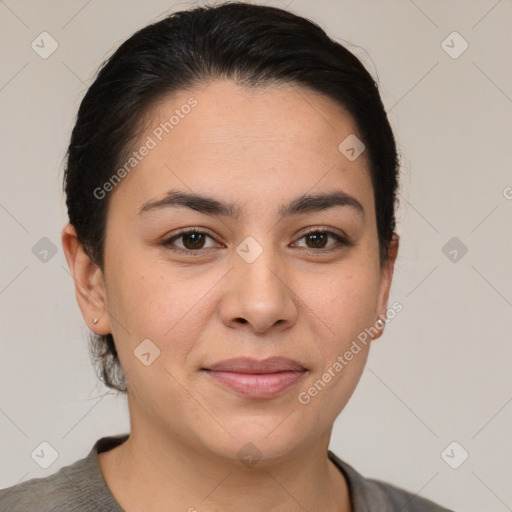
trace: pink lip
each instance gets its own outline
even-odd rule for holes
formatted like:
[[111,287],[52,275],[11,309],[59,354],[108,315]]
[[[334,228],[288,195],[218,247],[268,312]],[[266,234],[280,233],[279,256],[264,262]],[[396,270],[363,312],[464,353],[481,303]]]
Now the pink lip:
[[294,385],[304,376],[307,370],[295,361],[280,357],[275,357],[259,361],[247,358],[239,358],[223,361],[203,369],[209,375],[221,384],[245,396],[252,398],[270,398],[280,394]]

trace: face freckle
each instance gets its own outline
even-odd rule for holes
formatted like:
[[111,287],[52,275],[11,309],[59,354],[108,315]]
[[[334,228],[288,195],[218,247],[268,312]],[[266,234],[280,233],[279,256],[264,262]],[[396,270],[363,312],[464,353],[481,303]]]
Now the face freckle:
[[[153,124],[142,140],[171,112],[193,97],[198,104],[151,150],[112,193],[107,222],[105,251],[106,281],[110,313],[127,329],[111,324],[121,363],[135,392],[129,395],[131,415],[150,416],[168,429],[221,454],[230,452],[235,440],[258,439],[260,448],[276,454],[328,430],[351,396],[366,362],[369,343],[305,406],[297,399],[300,392],[309,389],[345,353],[361,331],[374,323],[385,302],[386,290],[379,260],[373,191],[365,152],[352,161],[341,152],[338,145],[350,135],[359,133],[347,112],[327,98],[286,85],[262,89],[249,89],[221,80],[203,88],[184,91],[158,104]],[[254,400],[214,382],[202,367],[235,357],[262,359],[275,356],[293,359],[309,370],[298,384],[271,399]],[[140,212],[142,205],[164,199],[170,191],[199,196],[239,207],[239,217],[204,212],[214,203],[195,200],[196,209],[184,205],[185,199],[174,196],[175,204]],[[161,242],[187,227],[208,233],[209,246],[200,256],[175,251]],[[304,195],[327,195],[342,191],[348,202],[317,210],[303,201],[304,211],[278,218],[278,211]],[[316,253],[312,243],[308,253],[303,231],[315,226],[322,232],[348,236],[353,243],[344,246],[331,237],[332,250]],[[134,350],[146,338],[160,350],[160,356],[147,368],[134,357]],[[281,428],[269,436],[270,430],[292,412]],[[255,257],[248,258],[240,249],[244,242]],[[205,410],[215,411],[216,422]],[[349,203],[351,197],[361,208]]]

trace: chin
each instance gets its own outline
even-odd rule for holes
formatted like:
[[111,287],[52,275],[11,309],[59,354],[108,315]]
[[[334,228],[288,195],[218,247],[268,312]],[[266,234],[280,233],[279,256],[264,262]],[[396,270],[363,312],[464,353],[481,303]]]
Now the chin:
[[[262,464],[266,461],[276,461],[295,452],[300,453],[311,443],[312,439],[305,427],[304,422],[297,422],[297,415],[292,414],[288,417],[289,411],[258,418],[248,416],[232,418],[228,420],[217,416],[219,422],[225,429],[216,429],[216,436],[210,429],[197,434],[202,437],[202,443],[206,448],[220,457],[241,462],[249,466],[255,465],[257,461]],[[204,432],[208,432],[208,436],[204,436]]]

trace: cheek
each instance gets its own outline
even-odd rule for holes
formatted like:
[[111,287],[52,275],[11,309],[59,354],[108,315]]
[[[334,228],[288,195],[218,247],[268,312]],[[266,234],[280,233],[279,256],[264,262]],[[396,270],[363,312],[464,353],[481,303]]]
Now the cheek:
[[[207,290],[196,288],[186,283],[166,277],[156,268],[144,269],[143,273],[132,268],[131,274],[118,275],[118,284],[114,314],[120,323],[114,321],[112,327],[121,365],[126,376],[128,387],[144,402],[150,403],[152,399],[147,393],[152,390],[158,390],[159,396],[167,396],[174,406],[182,400],[186,400],[186,393],[182,396],[180,383],[183,379],[180,374],[184,367],[189,353],[193,348],[193,340],[198,339],[208,316],[204,309],[207,302],[201,301]],[[149,353],[145,360],[143,354]]]
[[190,340],[199,339],[207,321],[212,316],[214,306],[209,299],[209,291],[222,274],[214,272],[197,279],[185,278],[179,271],[170,273],[166,263],[157,263],[153,265],[141,264],[138,258],[131,259],[133,264],[128,266],[126,262],[131,260],[127,254],[123,265],[119,265],[111,279],[111,286],[113,293],[109,292],[109,309],[113,317],[112,330],[119,348],[118,353],[125,352],[129,363],[130,354],[143,340],[148,339],[160,350],[162,356],[161,361],[168,360],[175,366],[183,362],[191,348]]
[[304,414],[317,424],[317,428],[321,429],[322,425],[326,420],[333,421],[347,404],[359,381],[367,360],[371,339],[365,329],[374,324],[377,299],[377,276],[370,261],[369,264],[353,265],[349,272],[346,267],[338,272],[332,272],[322,287],[317,287],[317,293],[309,294],[308,305],[318,318],[317,323],[326,334],[315,341],[317,350],[321,355],[322,365],[315,368],[309,382],[299,390],[298,400]]
[[304,281],[300,293],[311,312],[325,328],[326,340],[331,340],[333,343],[323,344],[328,348],[338,350],[355,337],[368,326],[373,325],[376,319],[376,314],[378,287],[378,273],[375,269],[375,262],[361,259],[361,263],[351,264],[348,260],[342,263],[338,270],[332,268],[327,275],[314,282],[310,279]]

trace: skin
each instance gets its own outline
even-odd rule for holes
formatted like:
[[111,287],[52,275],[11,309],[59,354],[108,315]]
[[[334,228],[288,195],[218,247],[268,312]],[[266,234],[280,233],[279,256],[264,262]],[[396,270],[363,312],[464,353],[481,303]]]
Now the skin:
[[[123,445],[99,455],[100,467],[110,490],[125,511],[218,511],[351,511],[347,484],[341,472],[326,457],[334,421],[349,400],[361,376],[368,354],[370,342],[305,406],[298,401],[298,394],[312,386],[363,331],[385,317],[399,239],[395,234],[387,262],[380,264],[373,192],[365,153],[350,162],[337,148],[349,134],[360,134],[349,114],[331,100],[294,85],[282,85],[258,89],[243,88],[228,81],[216,81],[205,87],[180,92],[153,107],[152,122],[140,142],[162,121],[192,96],[199,102],[111,193],[107,220],[104,273],[86,255],[71,224],[62,231],[63,248],[74,279],[78,303],[89,328],[99,334],[112,333],[127,380],[131,433]],[[245,397],[216,383],[200,368],[240,355],[259,359],[280,355],[299,361],[308,371],[295,386],[274,398],[258,400]],[[239,205],[243,213],[238,219],[204,214],[187,207],[152,210],[139,216],[139,209],[148,201],[160,199],[171,189],[197,193]],[[364,208],[364,217],[353,207],[343,206],[277,219],[278,207],[306,193],[326,193],[341,189],[358,200]],[[197,227],[211,235],[202,242],[182,236],[173,245],[189,253],[175,253],[163,242],[186,227]],[[160,356],[146,367],[133,353],[143,339],[149,339],[160,349]],[[235,250],[250,235],[264,250],[254,262],[248,264]],[[354,244],[345,247],[332,237],[320,242],[303,234],[310,226],[347,236]],[[242,463],[236,453],[251,442],[262,456],[252,467]],[[193,256],[192,251],[203,246],[202,255]]]

